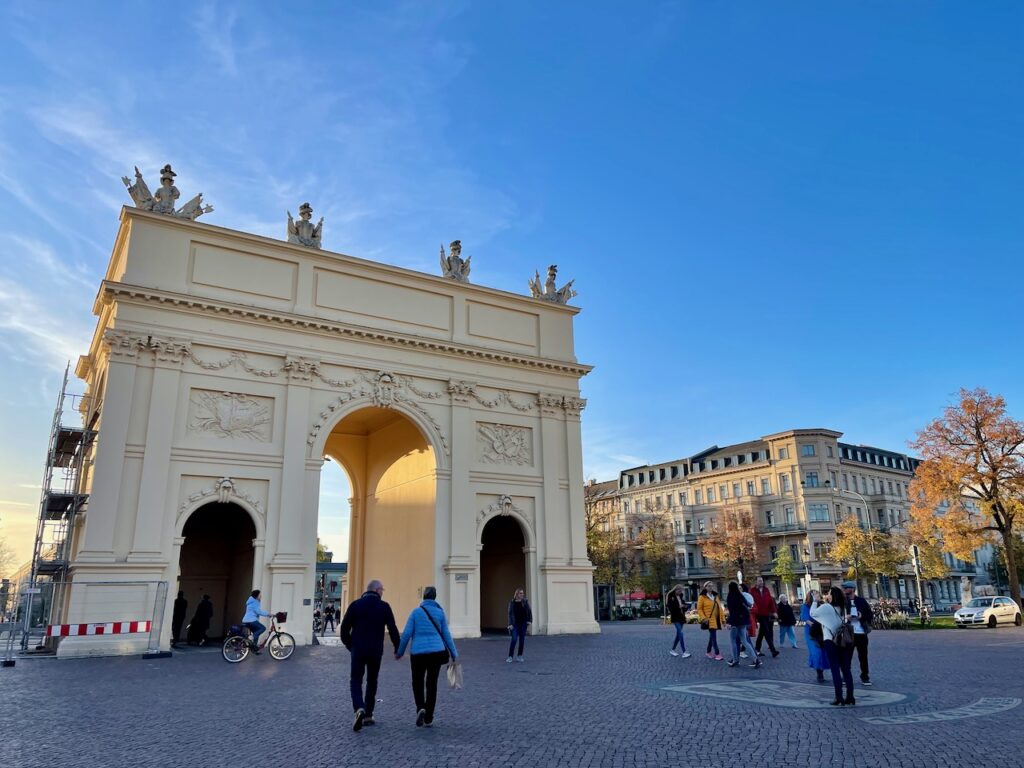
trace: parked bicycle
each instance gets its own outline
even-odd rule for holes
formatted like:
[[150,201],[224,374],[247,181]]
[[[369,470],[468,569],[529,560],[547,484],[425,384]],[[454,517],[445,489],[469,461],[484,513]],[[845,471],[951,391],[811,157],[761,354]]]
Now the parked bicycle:
[[289,633],[281,631],[277,626],[277,622],[285,623],[287,619],[287,612],[277,612],[271,619],[270,628],[266,631],[264,640],[257,646],[251,639],[251,630],[243,625],[232,625],[222,647],[222,654],[225,660],[231,663],[239,663],[249,656],[250,651],[257,651],[268,648],[271,657],[276,660],[284,660],[290,657],[295,649],[295,640]]

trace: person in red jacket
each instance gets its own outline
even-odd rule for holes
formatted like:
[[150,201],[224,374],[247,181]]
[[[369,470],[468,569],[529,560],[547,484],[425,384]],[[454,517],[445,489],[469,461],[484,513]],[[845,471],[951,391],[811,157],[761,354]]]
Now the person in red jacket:
[[755,585],[751,592],[754,598],[754,604],[753,613],[757,620],[758,630],[755,647],[758,656],[764,656],[761,650],[762,640],[766,640],[773,657],[777,657],[779,653],[775,646],[773,636],[773,623],[777,615],[777,606],[775,600],[770,591],[764,584],[763,578],[757,577]]

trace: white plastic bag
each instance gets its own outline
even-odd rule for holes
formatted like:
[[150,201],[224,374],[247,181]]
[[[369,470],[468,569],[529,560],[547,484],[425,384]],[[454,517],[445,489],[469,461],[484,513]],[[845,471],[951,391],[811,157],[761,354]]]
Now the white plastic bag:
[[463,674],[461,662],[454,660],[448,663],[447,668],[447,677],[450,689],[463,689]]

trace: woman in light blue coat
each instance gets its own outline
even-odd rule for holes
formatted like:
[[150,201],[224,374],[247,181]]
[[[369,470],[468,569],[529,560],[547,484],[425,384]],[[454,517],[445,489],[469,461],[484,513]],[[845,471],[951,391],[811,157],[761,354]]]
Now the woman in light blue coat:
[[430,586],[425,588],[421,605],[412,610],[407,620],[395,658],[400,660],[408,647],[410,654],[410,664],[412,672],[412,687],[417,711],[416,726],[429,726],[433,723],[437,689],[437,680],[440,669],[451,659],[458,659],[458,654],[448,626],[444,611],[436,601],[436,587]]

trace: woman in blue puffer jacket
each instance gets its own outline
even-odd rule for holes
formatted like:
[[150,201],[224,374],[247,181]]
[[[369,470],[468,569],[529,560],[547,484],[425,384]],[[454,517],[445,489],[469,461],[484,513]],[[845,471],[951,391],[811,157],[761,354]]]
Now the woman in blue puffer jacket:
[[458,654],[448,626],[444,611],[436,601],[436,587],[430,586],[423,590],[423,600],[419,606],[411,611],[403,631],[395,659],[400,659],[409,647],[413,694],[417,710],[416,726],[429,726],[433,723],[437,689],[437,680],[440,669],[451,659],[458,659]]

